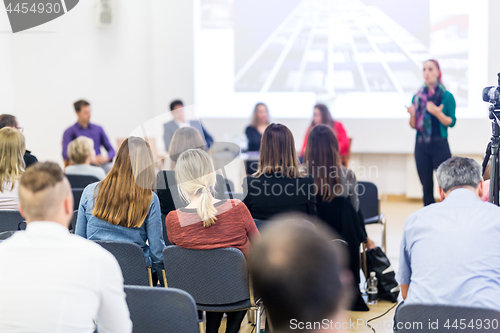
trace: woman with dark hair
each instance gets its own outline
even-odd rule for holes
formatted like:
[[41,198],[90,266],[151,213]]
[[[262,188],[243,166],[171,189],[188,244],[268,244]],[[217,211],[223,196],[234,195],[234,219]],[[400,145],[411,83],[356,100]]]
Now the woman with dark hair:
[[[327,125],[319,124],[310,130],[304,160],[304,167],[314,178],[315,185],[318,217],[325,222],[347,242],[350,256],[350,268],[354,276],[355,281],[359,284],[360,280],[359,275],[360,262],[359,257],[359,244],[366,242],[369,249],[374,248],[375,244],[367,237],[365,226],[359,211],[358,190],[356,178],[353,172],[341,165],[338,150],[338,142],[331,128]],[[362,310],[364,307],[360,297],[359,289],[356,289],[356,297],[352,310]]]
[[[306,171],[314,177],[315,189],[318,191],[316,197],[318,216],[322,219],[327,222],[333,218],[331,211],[332,202],[335,198],[340,197],[346,198],[358,215],[359,213],[359,205],[358,194],[359,190],[356,177],[353,171],[341,165],[338,150],[338,142],[333,132],[328,126],[320,124],[312,129],[309,136],[303,164]],[[367,248],[374,248],[374,243],[366,236],[365,225],[360,218],[360,225],[364,235],[363,239],[367,238]]]
[[[269,112],[266,104],[262,103],[257,103],[254,108],[252,115],[251,124],[245,129],[245,133],[247,137],[248,141],[248,152],[258,152],[260,148],[262,136],[265,130],[269,124]],[[258,161],[252,161],[250,160],[246,162],[246,169],[247,175],[255,173],[257,170]]]
[[244,201],[254,219],[266,220],[276,214],[291,211],[299,211],[311,215],[316,215],[315,195],[313,190],[314,180],[312,176],[301,171],[299,162],[296,155],[294,139],[290,130],[285,125],[272,123],[265,129],[261,143],[259,165],[256,173],[245,178],[243,183]]
[[344,126],[339,121],[335,121],[332,117],[330,112],[326,105],[322,104],[316,104],[314,107],[313,119],[306,133],[303,144],[300,157],[304,157],[305,152],[307,144],[308,138],[310,132],[316,125],[323,124],[331,128],[336,137],[338,141],[339,149],[339,156],[347,156],[349,148],[349,139],[345,130]]
[[451,157],[451,153],[447,138],[448,137],[447,128],[455,126],[456,120],[455,113],[456,103],[452,94],[446,89],[442,83],[442,75],[439,64],[436,60],[431,59],[424,63],[423,68],[424,84],[412,99],[412,105],[407,109],[410,116],[410,126],[417,130],[415,149],[415,157],[418,174],[423,187],[423,202],[425,206],[435,202],[434,197],[434,192],[433,173],[440,164]]
[[339,155],[339,146],[338,141],[330,127],[322,124],[319,124],[310,131],[307,142],[303,164],[309,174],[313,176],[317,191],[317,201],[318,205],[323,202],[331,202],[335,197],[340,196],[348,198],[355,210],[359,211],[359,202],[357,192],[357,181],[353,171],[341,165]]

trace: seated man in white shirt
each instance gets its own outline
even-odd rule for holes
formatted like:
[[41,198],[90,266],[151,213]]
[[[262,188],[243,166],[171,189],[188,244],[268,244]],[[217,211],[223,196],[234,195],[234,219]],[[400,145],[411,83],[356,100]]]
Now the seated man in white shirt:
[[68,226],[73,213],[73,199],[69,183],[60,167],[54,163],[36,163],[27,169],[20,179],[19,194],[20,204],[19,209],[27,223],[26,231],[20,231],[0,244],[0,332],[93,332],[96,326],[99,332],[129,333],[133,330],[125,297],[122,274],[116,259],[99,245],[68,232]]
[[481,201],[483,183],[481,166],[472,159],[460,157],[452,157],[440,165],[436,174],[442,202],[429,205],[410,215],[405,224],[401,246],[400,267],[397,277],[405,303],[437,304],[486,308],[498,310],[500,295],[500,208],[493,204]]

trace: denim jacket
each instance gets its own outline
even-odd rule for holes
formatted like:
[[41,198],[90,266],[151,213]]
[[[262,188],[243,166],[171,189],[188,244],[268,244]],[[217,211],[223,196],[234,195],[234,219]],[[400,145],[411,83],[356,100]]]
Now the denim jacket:
[[94,195],[94,190],[99,183],[94,183],[87,186],[82,194],[79,206],[78,215],[75,231],[76,234],[90,240],[120,241],[125,242],[131,242],[138,245],[143,249],[147,264],[152,266],[161,282],[161,272],[164,267],[162,253],[165,246],[162,229],[162,224],[159,200],[154,192],[148,213],[142,226],[138,228],[132,228],[111,224],[92,215],[95,200]]

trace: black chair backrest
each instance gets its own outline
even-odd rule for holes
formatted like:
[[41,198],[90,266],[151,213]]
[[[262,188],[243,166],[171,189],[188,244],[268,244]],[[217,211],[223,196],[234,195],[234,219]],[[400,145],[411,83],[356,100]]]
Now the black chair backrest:
[[359,180],[357,190],[360,208],[362,215],[365,220],[379,215],[379,205],[378,190],[375,184],[370,182],[360,181]]
[[165,288],[134,286],[125,286],[126,299],[133,325],[133,332],[140,333],[144,332],[151,333],[175,332],[178,333],[199,333],[197,309],[193,297],[184,291],[173,288]]
[[73,230],[74,231],[76,227],[77,218],[78,216],[78,210],[74,210],[72,218],[70,224],[70,230]]
[[84,188],[88,185],[95,182],[98,182],[99,180],[98,178],[94,176],[82,175],[66,175],[71,185],[71,188],[77,188],[82,189]]
[[96,240],[95,242],[100,245],[114,255],[118,262],[122,271],[125,285],[136,285],[149,286],[149,281],[146,261],[145,258],[144,253],[140,246],[134,243],[110,241]]
[[230,180],[226,178],[224,180],[225,184],[226,188],[225,186],[225,191],[230,192],[234,192],[235,190],[235,188],[234,183]]
[[74,201],[74,205],[73,209],[76,210],[78,210],[79,206],[79,203],[81,199],[82,194],[84,190],[83,188],[73,188],[72,190]]
[[163,251],[163,255],[168,287],[178,288],[187,292],[194,297],[197,304],[210,305],[218,305],[229,304],[247,300],[250,298],[249,287],[249,280],[246,261],[242,252],[235,248],[226,248],[206,250],[196,250],[181,248],[173,245],[166,247]]
[[24,230],[26,227],[25,219],[22,217],[19,211],[0,211],[0,232],[9,231],[13,231]]
[[440,332],[498,332],[500,328],[500,312],[489,309],[441,305],[407,304],[403,304],[397,309],[395,317],[395,327],[398,333],[415,332],[427,332],[431,331]]

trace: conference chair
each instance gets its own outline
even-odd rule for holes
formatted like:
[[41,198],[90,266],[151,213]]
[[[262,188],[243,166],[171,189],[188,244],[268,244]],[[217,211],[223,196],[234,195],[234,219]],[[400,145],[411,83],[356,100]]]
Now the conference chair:
[[380,224],[382,227],[382,248],[386,254],[386,219],[384,215],[380,210],[380,199],[378,195],[378,190],[375,184],[370,182],[359,181],[357,190],[359,202],[360,210],[364,219],[365,225],[374,224]]
[[86,186],[92,183],[100,181],[99,180],[99,179],[93,176],[81,175],[66,175],[70,183],[73,195],[74,201],[74,205],[73,209],[78,210],[80,200],[83,192]]
[[99,179],[97,177],[85,175],[66,175],[70,183],[72,189],[83,189],[88,185],[97,182],[99,182]]
[[0,211],[0,232],[9,231],[14,231],[23,230],[26,228],[26,224],[25,220],[21,215],[19,211]]
[[262,310],[262,304],[260,300],[255,300],[250,282],[246,261],[242,252],[235,248],[225,248],[205,250],[197,250],[181,248],[173,245],[166,247],[163,251],[165,270],[163,275],[165,286],[181,289],[192,295],[200,311],[225,312],[243,310],[251,310],[254,314],[256,327],[260,329],[260,318]]
[[237,199],[241,201],[243,201],[244,197],[244,194],[239,192],[225,192],[224,197],[228,199]]
[[82,193],[83,195],[84,188],[79,188],[73,189],[72,187],[72,192],[74,200],[74,205],[73,209],[76,210],[80,209],[79,208],[79,203],[81,199]]
[[153,286],[151,266],[147,265],[142,248],[138,245],[134,243],[124,242],[110,241],[96,240],[95,242],[100,245],[114,255],[118,262],[122,272],[125,285]]
[[70,231],[72,231],[74,233],[76,226],[76,224],[78,216],[78,210],[75,210],[74,209],[73,214],[70,224]]
[[394,332],[401,333],[420,332],[474,332],[478,333],[489,332],[498,332],[500,323],[500,312],[489,309],[443,305],[407,304],[402,304],[396,309],[394,325]]
[[133,325],[133,333],[140,333],[144,332],[151,333],[173,332],[178,333],[193,333],[204,332],[203,323],[198,321],[198,317],[196,305],[193,297],[186,292],[175,288],[159,288],[139,286],[125,286],[126,299]]

